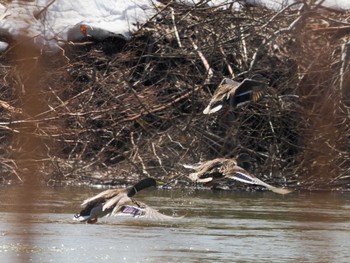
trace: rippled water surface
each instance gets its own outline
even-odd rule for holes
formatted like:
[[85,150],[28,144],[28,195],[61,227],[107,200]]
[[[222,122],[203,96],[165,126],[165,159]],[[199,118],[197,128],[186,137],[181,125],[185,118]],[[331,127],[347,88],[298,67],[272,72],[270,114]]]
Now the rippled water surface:
[[171,221],[159,222],[141,219],[114,217],[104,218],[94,225],[78,223],[72,220],[73,214],[79,211],[79,205],[82,200],[101,191],[96,189],[80,188],[50,188],[42,189],[33,208],[28,207],[25,202],[18,204],[15,200],[22,187],[0,187],[0,262],[188,262],[349,262],[350,254],[350,194],[314,193],[301,194],[295,193],[286,196],[282,196],[272,193],[244,193],[178,190],[146,190],[140,193],[138,199],[167,214],[185,216],[184,218]]

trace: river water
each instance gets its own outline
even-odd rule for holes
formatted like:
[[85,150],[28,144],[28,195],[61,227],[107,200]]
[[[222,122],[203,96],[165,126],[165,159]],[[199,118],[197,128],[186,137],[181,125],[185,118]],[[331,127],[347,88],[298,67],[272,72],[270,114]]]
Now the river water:
[[268,192],[258,193],[246,193],[180,190],[145,190],[137,195],[137,199],[169,215],[185,216],[176,220],[160,222],[142,219],[115,217],[100,219],[97,224],[91,225],[72,221],[73,214],[79,211],[79,206],[82,200],[101,191],[97,189],[68,187],[64,188],[45,188],[40,191],[33,207],[29,209],[25,202],[19,203],[15,201],[21,187],[0,187],[0,262],[150,262],[350,262],[350,193],[294,193],[284,196]]

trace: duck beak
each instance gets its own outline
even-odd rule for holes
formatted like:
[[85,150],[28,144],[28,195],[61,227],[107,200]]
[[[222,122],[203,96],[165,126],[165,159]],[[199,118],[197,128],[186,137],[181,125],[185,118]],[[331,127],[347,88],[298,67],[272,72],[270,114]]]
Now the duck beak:
[[165,183],[161,181],[156,180],[156,185],[159,186],[165,185]]

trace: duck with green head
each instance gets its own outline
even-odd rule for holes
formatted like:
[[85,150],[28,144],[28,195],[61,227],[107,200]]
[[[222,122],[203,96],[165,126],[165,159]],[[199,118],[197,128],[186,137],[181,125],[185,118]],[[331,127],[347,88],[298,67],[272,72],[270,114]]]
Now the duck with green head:
[[136,193],[146,188],[157,185],[157,181],[152,178],[147,178],[140,181],[131,188],[121,189],[112,189],[106,190],[94,196],[83,201],[82,205],[83,209],[78,214],[74,215],[73,219],[79,221],[79,222],[96,223],[99,218],[112,215],[122,215],[136,217],[143,217],[158,220],[162,220],[173,219],[174,217],[165,215],[150,207],[143,203],[139,202],[132,198]]

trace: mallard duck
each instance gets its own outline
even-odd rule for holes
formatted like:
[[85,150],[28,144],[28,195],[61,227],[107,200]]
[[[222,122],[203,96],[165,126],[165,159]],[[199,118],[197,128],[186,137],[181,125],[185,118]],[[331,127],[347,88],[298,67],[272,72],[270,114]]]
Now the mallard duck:
[[157,185],[157,181],[152,178],[147,178],[140,181],[131,188],[121,189],[112,189],[106,190],[94,196],[83,201],[82,205],[83,209],[78,214],[74,215],[73,219],[81,222],[96,223],[99,218],[111,215],[123,215],[135,217],[143,217],[158,220],[172,219],[173,217],[162,214],[146,205],[131,198],[138,192],[146,188]]
[[251,101],[255,102],[262,98],[263,94],[264,87],[266,87],[266,83],[250,79],[245,79],[241,82],[237,82],[227,78],[224,78],[214,93],[208,105],[203,112],[205,114],[210,114],[214,113],[218,111],[222,108],[225,101],[229,101],[229,105],[233,108],[239,107]]
[[244,169],[237,164],[236,160],[232,159],[221,158],[217,158],[212,160],[207,161],[193,165],[184,165],[185,168],[189,168],[195,170],[195,172],[190,174],[189,177],[192,181],[197,182],[206,183],[225,178],[229,178],[235,180],[245,183],[250,184],[263,186],[272,191],[276,193],[282,194],[286,194],[291,192],[290,190],[283,188],[278,188],[270,185],[264,182],[252,175]]

